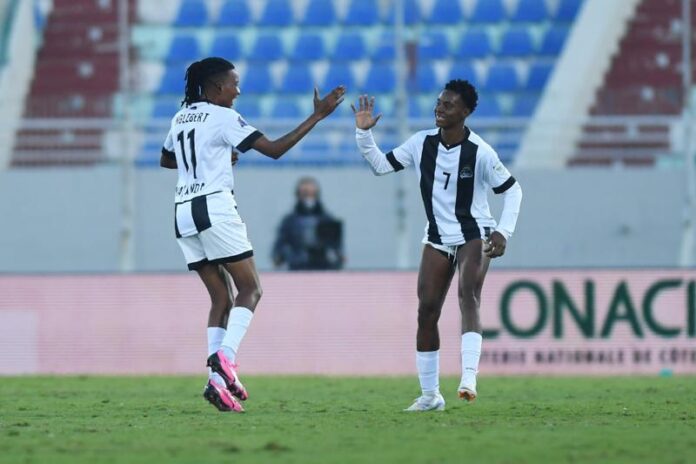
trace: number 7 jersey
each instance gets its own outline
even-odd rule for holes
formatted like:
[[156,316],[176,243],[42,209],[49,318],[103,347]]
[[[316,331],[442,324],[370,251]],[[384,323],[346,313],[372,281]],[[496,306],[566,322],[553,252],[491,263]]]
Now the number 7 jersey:
[[180,110],[172,119],[170,129],[163,146],[163,155],[176,157],[178,176],[175,198],[176,203],[188,202],[196,197],[210,195],[219,192],[231,192],[234,187],[234,181],[231,163],[231,154],[233,148],[242,153],[248,151],[256,140],[263,134],[245,121],[235,110],[205,102],[198,102]]

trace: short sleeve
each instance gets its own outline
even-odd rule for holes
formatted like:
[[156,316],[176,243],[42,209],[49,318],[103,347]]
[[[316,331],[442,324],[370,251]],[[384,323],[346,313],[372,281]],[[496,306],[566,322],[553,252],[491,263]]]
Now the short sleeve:
[[418,149],[417,148],[417,134],[414,134],[402,144],[386,154],[386,157],[388,161],[394,169],[394,171],[399,171],[411,165],[416,157]]
[[222,137],[225,143],[235,146],[237,150],[243,153],[249,150],[255,141],[263,135],[263,134],[247,122],[235,111],[230,109],[224,119],[223,117]]
[[506,191],[515,184],[516,180],[500,160],[497,154],[494,150],[490,149],[491,150],[486,150],[486,154],[484,160],[485,164],[484,169],[484,179],[496,194],[504,193]]

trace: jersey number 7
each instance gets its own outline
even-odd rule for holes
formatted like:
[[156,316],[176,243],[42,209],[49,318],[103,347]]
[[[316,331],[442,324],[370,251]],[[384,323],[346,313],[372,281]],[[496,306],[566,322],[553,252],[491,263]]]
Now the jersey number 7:
[[[193,171],[193,176],[195,180],[197,178],[196,173],[196,169],[197,163],[195,149],[195,129],[190,130],[186,136],[190,143],[191,159],[191,163]],[[185,167],[186,171],[189,171],[189,164],[187,161],[187,159],[184,141],[184,132],[182,131],[177,135],[177,139],[180,144],[183,162]]]

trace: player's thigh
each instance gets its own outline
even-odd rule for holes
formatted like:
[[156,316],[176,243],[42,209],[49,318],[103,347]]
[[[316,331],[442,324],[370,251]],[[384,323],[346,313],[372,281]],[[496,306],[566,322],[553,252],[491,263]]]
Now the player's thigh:
[[483,240],[477,239],[466,243],[459,248],[457,255],[457,263],[459,271],[459,294],[468,293],[474,293],[477,297],[480,296],[481,289],[491,260],[483,252]]
[[426,244],[423,249],[422,257],[419,270],[417,291],[420,304],[439,310],[443,303],[449,288],[455,268],[450,257],[444,252],[436,249],[431,246]]
[[260,280],[253,257],[249,257],[240,261],[230,262],[224,263],[223,265],[231,277],[233,282],[239,293],[246,293],[251,292],[258,293],[259,297],[262,291],[261,288]]

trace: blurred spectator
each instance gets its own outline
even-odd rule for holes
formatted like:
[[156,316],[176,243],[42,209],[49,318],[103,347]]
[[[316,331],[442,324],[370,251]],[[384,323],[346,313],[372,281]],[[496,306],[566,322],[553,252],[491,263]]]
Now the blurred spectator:
[[342,238],[342,222],[334,218],[325,211],[320,199],[319,185],[315,179],[308,177],[300,179],[297,185],[296,194],[297,201],[293,211],[284,217],[279,227],[273,251],[273,259],[276,267],[287,265],[288,270],[334,270],[343,268],[344,260]]

